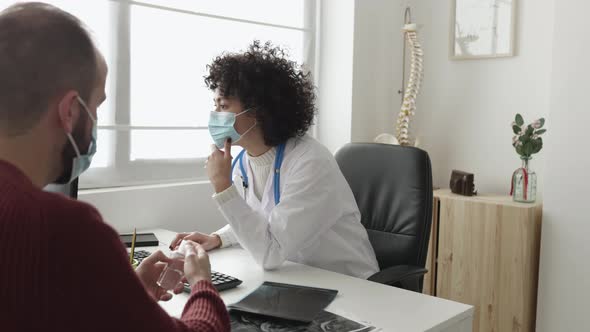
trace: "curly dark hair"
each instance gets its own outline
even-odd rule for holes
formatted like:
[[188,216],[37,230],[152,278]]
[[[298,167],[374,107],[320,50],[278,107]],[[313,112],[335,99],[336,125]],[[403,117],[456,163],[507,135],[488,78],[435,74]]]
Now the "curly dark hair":
[[246,108],[253,108],[258,125],[262,128],[265,144],[275,147],[291,138],[303,136],[312,124],[316,112],[314,87],[309,73],[305,73],[295,62],[287,59],[287,53],[282,49],[267,42],[263,45],[256,39],[244,53],[224,53],[214,59],[212,64],[207,66],[209,74],[204,77],[206,86],[212,90],[219,89],[221,95],[237,97]]

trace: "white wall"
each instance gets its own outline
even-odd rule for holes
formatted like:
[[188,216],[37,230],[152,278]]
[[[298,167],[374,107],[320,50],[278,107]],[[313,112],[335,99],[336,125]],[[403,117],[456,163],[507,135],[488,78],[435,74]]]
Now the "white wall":
[[[537,117],[548,117],[551,88],[552,39],[553,33],[553,0],[519,0],[517,28],[517,56],[513,58],[460,61],[449,61],[450,0],[414,0],[416,21],[424,25],[420,35],[425,53],[425,69],[423,90],[418,99],[416,116],[413,125],[413,132],[421,138],[421,147],[428,151],[432,160],[435,185],[447,188],[451,169],[459,169],[475,173],[476,188],[481,192],[508,193],[511,174],[521,163],[511,144],[512,132],[510,124],[518,111],[530,122]],[[544,180],[545,150],[535,156],[531,166],[539,175],[539,191],[541,194]],[[549,129],[547,135],[548,139],[556,136]],[[550,118],[547,125],[552,126]]]
[[80,191],[79,199],[90,203],[98,209],[107,223],[121,233],[132,231],[135,226],[139,229],[154,228],[164,228],[176,231],[200,231],[208,233],[220,228],[226,223],[211,198],[213,190],[209,182],[197,183],[150,186]]
[[320,45],[318,109],[318,139],[333,151],[351,140],[351,110],[352,96],[353,58],[354,0],[321,0],[320,5]]
[[396,116],[400,106],[401,97],[397,92],[401,86],[402,38],[403,15],[405,7],[405,1],[395,0],[356,0],[355,5],[354,30],[353,88],[351,141],[362,142],[373,141],[376,136],[382,132],[394,133]]
[[547,165],[544,204],[537,320],[537,331],[590,331],[590,317],[588,309],[590,305],[590,242],[587,237],[590,232],[590,210],[588,189],[590,164],[588,130],[590,122],[590,105],[588,77],[590,77],[590,26],[587,16],[590,11],[590,3],[586,1],[570,0],[555,0],[555,36],[552,43],[553,49],[553,64],[550,133],[551,137],[546,152]]
[[376,0],[334,1],[321,1],[321,31],[318,139],[332,151],[351,141],[358,142],[372,141],[379,134],[385,132],[394,133],[395,121],[400,103],[400,98],[397,92],[401,86],[402,36],[401,31],[404,9],[412,0]]
[[[512,132],[510,124],[518,111],[528,120],[543,116],[549,118],[550,74],[552,56],[553,16],[553,0],[520,0],[517,30],[517,57],[505,59],[465,61],[451,61],[448,57],[451,0],[356,0],[354,5],[352,102],[348,105],[349,95],[341,93],[350,89],[344,75],[334,80],[336,70],[328,71],[322,68],[320,81],[330,83],[319,86],[321,95],[319,137],[332,151],[350,141],[371,141],[381,132],[393,133],[400,104],[399,90],[402,68],[402,32],[404,8],[409,4],[412,8],[414,21],[422,26],[418,35],[425,51],[425,72],[422,92],[418,99],[417,114],[412,123],[412,133],[420,137],[421,147],[429,152],[432,160],[435,185],[447,188],[451,169],[460,169],[476,173],[476,186],[480,192],[508,193],[511,173],[521,164],[511,145]],[[335,52],[329,53],[333,47],[326,43],[326,39],[340,38],[350,30],[348,25],[345,31],[322,31],[321,65],[333,62]],[[533,159],[532,166],[539,176],[539,195],[542,196],[544,176],[544,150]],[[340,99],[337,112],[326,108],[335,96]],[[332,15],[324,12],[321,20],[330,20]],[[350,62],[340,68],[348,75]],[[325,95],[326,90],[333,90],[332,95]]]

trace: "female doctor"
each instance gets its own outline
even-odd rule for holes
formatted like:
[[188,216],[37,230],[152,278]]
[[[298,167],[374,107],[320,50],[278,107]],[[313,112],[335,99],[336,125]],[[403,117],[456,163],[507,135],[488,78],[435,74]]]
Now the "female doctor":
[[[213,197],[228,225],[210,235],[198,233],[180,233],[171,244],[172,249],[184,238],[200,243],[207,250],[239,244],[250,253],[257,263],[265,269],[276,269],[287,260],[367,279],[379,270],[377,262],[353,195],[335,160],[329,151],[306,133],[312,123],[315,113],[313,85],[308,74],[302,73],[293,62],[286,59],[284,51],[267,43],[262,45],[256,40],[244,54],[225,54],[215,59],[208,67],[209,72],[204,81],[214,93],[215,111],[210,114],[209,129],[215,143],[207,163],[208,174],[215,191]],[[232,162],[231,144],[245,148]]]

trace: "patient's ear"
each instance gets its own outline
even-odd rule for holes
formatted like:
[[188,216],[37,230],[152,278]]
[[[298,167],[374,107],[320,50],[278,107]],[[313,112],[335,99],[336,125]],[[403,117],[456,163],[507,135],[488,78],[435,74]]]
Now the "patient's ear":
[[72,133],[80,115],[80,106],[77,98],[78,94],[76,91],[72,90],[66,93],[61,99],[57,101],[57,110],[58,120],[61,126],[68,135]]

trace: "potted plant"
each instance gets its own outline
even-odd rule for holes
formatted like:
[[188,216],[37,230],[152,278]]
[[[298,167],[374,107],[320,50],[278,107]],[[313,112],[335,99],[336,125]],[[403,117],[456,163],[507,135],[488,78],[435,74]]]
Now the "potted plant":
[[543,146],[543,141],[541,136],[547,131],[543,127],[545,123],[545,118],[539,118],[526,126],[522,116],[517,113],[515,120],[512,124],[513,133],[514,133],[512,144],[522,161],[522,167],[517,169],[512,175],[511,194],[514,201],[523,202],[536,202],[537,175],[534,171],[530,169],[530,163],[533,154],[540,152]]

